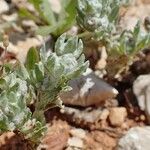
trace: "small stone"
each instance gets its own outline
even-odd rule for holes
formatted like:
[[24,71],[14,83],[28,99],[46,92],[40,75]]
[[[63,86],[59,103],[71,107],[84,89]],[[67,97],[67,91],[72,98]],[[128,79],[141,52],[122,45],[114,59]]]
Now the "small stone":
[[106,120],[109,115],[109,110],[108,109],[104,109],[101,114],[100,117],[101,120]]
[[105,68],[107,63],[105,59],[100,59],[97,63],[95,68],[98,69],[104,69]]
[[102,106],[106,100],[114,98],[118,93],[118,91],[107,83],[95,75],[94,72],[91,71],[93,70],[87,69],[87,72],[80,77],[71,81],[69,85],[73,88],[72,89],[71,91],[60,94],[60,96],[64,104],[75,105],[85,107],[93,105],[100,106]]
[[140,120],[145,121],[146,119],[144,115],[141,115],[140,118]]
[[34,21],[30,20],[23,20],[22,23],[23,26],[26,27],[35,27],[36,25]]
[[125,121],[121,126],[121,128],[126,130],[130,127],[129,126]]
[[[58,121],[53,121],[53,125],[49,124],[47,124],[48,130],[47,132],[41,141],[41,147],[46,146],[46,150],[60,150],[64,149],[67,145],[67,144],[69,137],[69,132],[70,128],[68,124],[67,123],[67,122],[60,120],[56,120]],[[42,150],[42,149],[43,148],[39,149]],[[43,149],[45,150],[44,147]]]
[[70,134],[75,137],[77,137],[83,139],[86,137],[86,133],[83,129],[79,128],[78,129],[74,129],[70,130]]
[[134,94],[135,94],[137,98],[138,104],[141,110],[145,111],[147,118],[150,124],[150,76],[149,74],[147,75],[142,75],[137,78],[134,82],[133,84],[133,88]]
[[72,120],[75,121],[79,121],[83,120],[81,121],[92,124],[93,123],[99,120],[100,120],[101,112],[102,114],[102,109],[101,107],[95,108],[93,109],[92,107],[88,107],[82,110],[78,109],[79,108],[68,107],[66,106],[63,112],[63,113],[69,115],[67,116],[71,116]]
[[9,7],[6,1],[2,0],[0,0],[0,14],[1,14],[8,11],[9,9]]
[[3,20],[9,22],[17,21],[18,17],[18,14],[17,13],[13,13],[9,15],[7,15],[3,14],[2,17]]
[[96,69],[100,70],[105,68],[107,64],[107,61],[106,60],[108,56],[106,50],[106,48],[104,47],[100,48],[100,47],[97,49],[101,52],[101,56],[97,63],[95,67]]
[[83,148],[83,142],[80,138],[76,137],[71,137],[73,138],[69,138],[68,141],[68,146],[76,147],[79,148]]
[[150,127],[146,126],[148,127],[134,127],[129,130],[126,134],[126,135],[121,138],[118,143],[117,150],[150,150],[150,145],[149,147],[150,139]]
[[110,123],[114,126],[121,126],[124,122],[127,115],[127,113],[126,108],[122,107],[114,107],[116,108],[111,108],[110,111],[109,117]]

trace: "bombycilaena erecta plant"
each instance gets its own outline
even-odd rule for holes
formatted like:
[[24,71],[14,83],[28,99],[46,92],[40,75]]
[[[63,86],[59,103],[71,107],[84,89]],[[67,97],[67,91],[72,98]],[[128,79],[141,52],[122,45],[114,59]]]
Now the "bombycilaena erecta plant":
[[[0,133],[8,131],[12,131],[20,135],[31,144],[34,149],[39,143],[41,139],[45,133],[47,128],[44,113],[47,109],[58,106],[59,107],[63,107],[62,102],[59,96],[60,92],[64,92],[71,89],[68,85],[68,81],[79,76],[85,71],[88,66],[88,62],[85,62],[85,58],[82,53],[83,47],[83,42],[76,37],[67,38],[66,34],[61,35],[56,42],[54,52],[47,53],[46,49],[43,45],[39,53],[34,47],[29,50],[25,64],[18,62],[13,67],[6,65],[3,66],[3,72],[0,78]],[[29,107],[32,105],[34,106],[34,111]]]

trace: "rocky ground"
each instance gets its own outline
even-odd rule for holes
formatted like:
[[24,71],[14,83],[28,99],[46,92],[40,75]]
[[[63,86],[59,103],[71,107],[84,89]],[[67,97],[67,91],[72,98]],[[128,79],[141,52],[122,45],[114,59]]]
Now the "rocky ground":
[[[45,115],[48,127],[48,132],[44,138],[41,145],[37,148],[41,150],[45,149],[50,150],[149,150],[150,130],[149,124],[150,122],[150,91],[150,50],[146,49],[142,57],[138,60],[130,67],[129,72],[125,75],[121,81],[105,81],[97,76],[93,71],[89,69],[88,72],[81,77],[70,82],[71,86],[73,87],[73,91],[61,96],[65,105],[64,109],[55,108],[47,111]],[[24,0],[12,0],[12,4],[8,4],[6,1],[2,0],[0,2],[1,9],[0,10],[0,29],[2,33],[4,31],[9,34],[10,40],[10,45],[8,50],[11,52],[10,55],[14,55],[19,60],[24,61],[28,49],[33,46],[40,46],[43,42],[47,41],[51,44],[54,44],[50,37],[48,39],[44,39],[40,36],[36,36],[33,34],[37,26],[33,21],[27,20],[19,21],[17,12],[17,8],[25,4],[28,7],[32,7]],[[126,9],[121,11],[121,15],[124,16],[120,23],[124,28],[132,28],[136,23],[138,19],[144,20],[145,17],[150,15],[150,0],[139,0]],[[0,150],[28,150],[26,142],[21,139],[14,134],[9,132],[0,136]],[[59,10],[59,4],[57,1],[51,0],[55,8]],[[11,24],[7,22],[13,22]],[[9,56],[8,59],[12,59]]]

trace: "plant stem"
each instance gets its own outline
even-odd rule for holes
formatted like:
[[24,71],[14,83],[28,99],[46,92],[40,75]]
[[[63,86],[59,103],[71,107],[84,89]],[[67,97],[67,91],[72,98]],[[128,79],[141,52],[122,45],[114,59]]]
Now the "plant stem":
[[78,34],[78,37],[81,38],[89,38],[93,36],[93,33],[91,32],[86,31],[80,34]]

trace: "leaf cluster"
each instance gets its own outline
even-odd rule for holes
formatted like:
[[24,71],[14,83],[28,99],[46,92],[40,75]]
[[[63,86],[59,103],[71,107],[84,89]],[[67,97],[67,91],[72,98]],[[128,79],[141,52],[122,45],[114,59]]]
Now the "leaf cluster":
[[112,33],[116,31],[116,24],[118,20],[119,8],[121,4],[119,0],[78,0],[78,5],[77,10],[78,14],[77,17],[77,21],[81,28],[85,29],[85,30],[90,32],[94,32],[94,36],[101,40],[107,37]]

